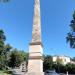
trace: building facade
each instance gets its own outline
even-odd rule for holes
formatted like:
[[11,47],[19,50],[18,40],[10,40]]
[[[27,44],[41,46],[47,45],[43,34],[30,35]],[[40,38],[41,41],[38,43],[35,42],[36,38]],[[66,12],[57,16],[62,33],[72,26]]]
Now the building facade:
[[66,64],[71,62],[70,57],[66,56],[62,55],[64,56],[53,56],[53,62],[58,62],[64,65],[66,65]]

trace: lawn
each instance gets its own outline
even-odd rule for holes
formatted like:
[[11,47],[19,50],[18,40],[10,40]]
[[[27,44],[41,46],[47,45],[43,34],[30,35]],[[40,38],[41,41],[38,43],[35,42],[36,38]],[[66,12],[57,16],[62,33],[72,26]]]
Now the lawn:
[[5,73],[2,71],[0,71],[0,75],[11,75],[6,73]]

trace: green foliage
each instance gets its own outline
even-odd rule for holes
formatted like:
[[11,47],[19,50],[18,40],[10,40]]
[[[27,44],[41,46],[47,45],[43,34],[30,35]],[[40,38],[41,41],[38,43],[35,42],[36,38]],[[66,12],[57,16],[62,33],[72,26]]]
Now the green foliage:
[[[28,53],[23,52],[25,51],[20,51],[16,49],[13,49],[12,48],[10,45],[11,44],[5,44],[6,37],[3,30],[0,30],[0,69],[3,69],[4,70],[8,68],[9,66],[13,68],[19,66],[21,63],[22,62],[27,60],[28,54]],[[11,51],[10,52],[11,49],[13,50]]]
[[75,64],[71,64],[69,62],[66,66],[67,71],[71,74],[75,74]]
[[9,63],[9,67],[16,68],[14,67],[19,67],[22,62],[26,60],[27,56],[27,53],[23,52],[24,51],[19,51],[16,49],[15,49],[11,51]]
[[70,26],[71,30],[68,34],[67,32],[67,37],[66,38],[67,42],[69,42],[71,48],[75,48],[75,12],[74,10],[73,16],[73,20],[71,20],[70,24],[71,22]]
[[53,67],[56,71],[56,72],[61,73],[66,73],[66,66],[62,65],[64,64],[59,63],[55,63],[54,62]]
[[7,63],[8,56],[8,52],[9,53],[11,48],[10,44],[6,44],[5,46],[5,43],[6,37],[3,30],[0,30],[0,69],[5,69],[7,65],[8,61]]
[[0,55],[2,55],[4,48],[4,42],[6,39],[6,38],[3,31],[4,30],[0,30]]
[[46,55],[48,56],[44,56],[44,60],[43,67],[44,71],[51,69],[52,69],[53,61],[52,60],[52,56]]
[[[46,56],[44,54],[44,64],[43,62],[44,68],[43,66],[44,71],[48,70],[52,69],[50,70],[55,69],[56,72],[61,73],[66,73],[68,71],[69,74],[75,74],[75,64],[70,64],[72,63],[65,64],[67,65],[62,64],[62,60],[58,59],[57,58],[57,62],[53,62],[52,60],[52,56],[48,56],[50,55]],[[72,59],[75,60],[75,58]]]
[[4,56],[4,42],[6,39],[5,35],[4,34],[3,30],[0,30],[0,68],[1,70],[4,66],[4,59],[5,61]]

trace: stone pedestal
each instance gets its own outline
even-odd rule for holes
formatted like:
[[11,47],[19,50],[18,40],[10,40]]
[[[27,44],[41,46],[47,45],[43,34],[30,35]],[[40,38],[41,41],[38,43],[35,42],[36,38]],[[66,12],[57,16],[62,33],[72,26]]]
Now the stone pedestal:
[[43,57],[42,56],[43,52],[42,45],[39,44],[37,45],[30,44],[29,50],[29,54],[28,67],[28,71],[26,75],[44,75],[43,70]]
[[33,72],[31,73],[26,73],[26,75],[44,75],[44,72],[38,73],[40,72],[35,73],[37,72]]

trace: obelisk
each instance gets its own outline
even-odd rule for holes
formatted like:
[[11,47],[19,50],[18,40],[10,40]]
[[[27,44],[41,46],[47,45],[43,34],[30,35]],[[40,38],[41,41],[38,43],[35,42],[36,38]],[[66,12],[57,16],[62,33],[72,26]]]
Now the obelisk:
[[29,46],[29,54],[28,67],[28,75],[44,75],[43,68],[43,47],[41,37],[41,22],[40,9],[40,0],[34,0],[34,12],[33,23],[32,36],[32,40]]

